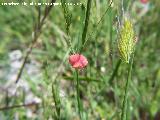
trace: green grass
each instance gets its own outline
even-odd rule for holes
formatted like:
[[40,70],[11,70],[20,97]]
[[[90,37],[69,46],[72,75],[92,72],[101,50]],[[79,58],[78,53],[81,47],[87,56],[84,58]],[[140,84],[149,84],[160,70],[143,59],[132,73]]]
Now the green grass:
[[[0,119],[5,120],[13,120],[18,113],[19,120],[26,120],[30,119],[37,120],[53,119],[68,120],[80,119],[77,105],[77,98],[84,104],[82,112],[85,119],[92,120],[104,119],[105,120],[121,120],[125,86],[126,86],[128,66],[120,60],[117,45],[118,36],[117,17],[122,21],[121,10],[121,1],[117,0],[113,1],[114,5],[109,8],[109,2],[105,0],[92,0],[89,18],[86,16],[87,7],[87,0],[77,0],[76,2],[80,2],[83,4],[79,6],[67,6],[66,11],[64,11],[64,7],[60,6],[55,6],[47,17],[40,36],[33,49],[27,61],[27,64],[34,60],[38,62],[41,66],[39,72],[39,76],[31,76],[24,70],[21,78],[28,83],[29,88],[29,92],[38,97],[42,100],[41,104],[28,107],[21,107],[7,110],[1,109],[7,107],[7,106],[22,105],[28,94],[24,92],[23,88],[17,89],[17,96],[7,96],[6,90],[1,89],[7,84],[8,80],[7,76],[10,72],[10,64],[9,55],[12,51],[17,49],[22,51],[24,56],[32,40],[32,35],[33,27],[38,19],[38,12],[37,8],[32,6],[14,6],[10,7],[6,6],[0,6],[0,88]],[[127,97],[125,107],[128,113],[124,112],[127,120],[143,120],[144,116],[150,120],[154,120],[160,109],[159,103],[160,99],[160,59],[159,55],[160,51],[160,26],[159,21],[160,17],[159,0],[150,1],[149,10],[143,17],[139,18],[139,11],[141,10],[139,0],[135,0],[135,2],[128,2],[125,0],[124,9],[131,17],[138,40],[135,50],[132,68],[132,73],[127,92]],[[78,71],[78,79],[75,80],[76,74],[72,74],[76,71],[69,65],[68,58],[70,54],[79,51],[88,58],[89,64],[85,69]],[[27,111],[28,109],[32,110],[33,114],[31,118],[27,118]],[[41,9],[41,14],[44,15],[44,11],[45,5]],[[75,0],[69,0],[67,2],[75,2]],[[78,96],[76,99],[77,91],[78,92]],[[57,0],[57,2],[61,2],[61,0]],[[136,3],[139,6],[136,8]],[[15,85],[14,81],[12,84]]]

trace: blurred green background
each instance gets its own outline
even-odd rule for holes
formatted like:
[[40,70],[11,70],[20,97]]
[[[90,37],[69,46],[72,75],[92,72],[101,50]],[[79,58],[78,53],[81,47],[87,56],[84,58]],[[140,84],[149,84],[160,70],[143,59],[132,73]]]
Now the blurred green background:
[[[16,75],[17,75],[28,47],[32,41],[34,26],[37,22],[38,10],[37,6],[24,6],[20,5],[16,6],[8,6],[0,5],[0,120],[43,120],[54,119],[55,111],[55,107],[51,89],[53,83],[58,92],[56,93],[60,94],[61,108],[61,120],[79,120],[78,116],[75,97],[76,93],[73,71],[68,62],[69,48],[67,44],[67,34],[65,26],[65,21],[62,6],[57,6],[53,7],[43,26],[41,34],[32,51],[26,64],[20,80],[18,84],[15,84]],[[87,35],[87,43],[82,53],[88,58],[89,64],[85,69],[80,72],[81,84],[81,98],[83,101],[85,112],[89,120],[119,120],[120,116],[126,78],[127,67],[125,63],[121,63],[117,72],[117,74],[111,82],[110,78],[119,60],[119,56],[117,46],[117,17],[121,20],[121,1],[117,0],[113,0],[113,3],[108,10],[109,1],[103,0],[93,0],[92,2],[91,11]],[[149,1],[146,3],[142,3],[141,0],[135,0],[129,1],[125,0],[124,9],[131,16],[138,40],[136,47],[132,73],[132,78],[129,89],[128,113],[127,120],[160,120],[160,43],[160,0],[155,0]],[[77,3],[83,3],[80,5],[73,6],[68,6],[69,12],[72,16],[69,34],[73,48],[78,49],[84,24],[85,13],[86,9],[87,1],[83,0],[69,0],[66,2]],[[0,4],[12,1],[12,0],[0,0]],[[45,5],[41,5],[42,16],[44,13]],[[8,106],[25,105],[27,106],[8,108]],[[26,0],[13,0],[16,2],[23,2]],[[100,24],[96,24],[101,20]],[[62,2],[59,0],[55,1],[58,2]],[[26,105],[32,103],[32,105]]]

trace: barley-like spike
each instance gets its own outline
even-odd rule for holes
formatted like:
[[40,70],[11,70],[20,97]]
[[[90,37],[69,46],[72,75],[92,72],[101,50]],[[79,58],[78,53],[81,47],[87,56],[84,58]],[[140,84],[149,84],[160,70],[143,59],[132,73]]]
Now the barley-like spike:
[[129,63],[131,54],[133,53],[135,45],[135,39],[134,41],[135,35],[133,27],[131,20],[130,20],[127,18],[125,18],[122,26],[120,30],[118,43],[118,47],[120,55],[121,58],[124,62]]

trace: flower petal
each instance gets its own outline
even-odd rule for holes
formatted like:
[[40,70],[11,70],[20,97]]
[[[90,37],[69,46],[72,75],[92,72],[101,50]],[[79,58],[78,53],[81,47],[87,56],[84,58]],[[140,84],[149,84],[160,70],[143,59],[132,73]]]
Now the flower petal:
[[69,62],[72,66],[73,68],[77,69],[81,69],[87,66],[88,62],[87,58],[84,56],[80,54],[74,54],[69,57]]

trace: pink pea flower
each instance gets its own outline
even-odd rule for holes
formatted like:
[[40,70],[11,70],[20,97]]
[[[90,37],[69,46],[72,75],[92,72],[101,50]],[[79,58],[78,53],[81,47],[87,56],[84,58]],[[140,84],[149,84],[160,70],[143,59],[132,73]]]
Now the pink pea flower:
[[70,55],[69,58],[69,62],[72,66],[73,68],[77,69],[81,69],[87,66],[88,62],[87,58],[84,56],[80,54],[72,54],[74,55]]
[[140,0],[140,2],[144,4],[148,3],[148,0]]

